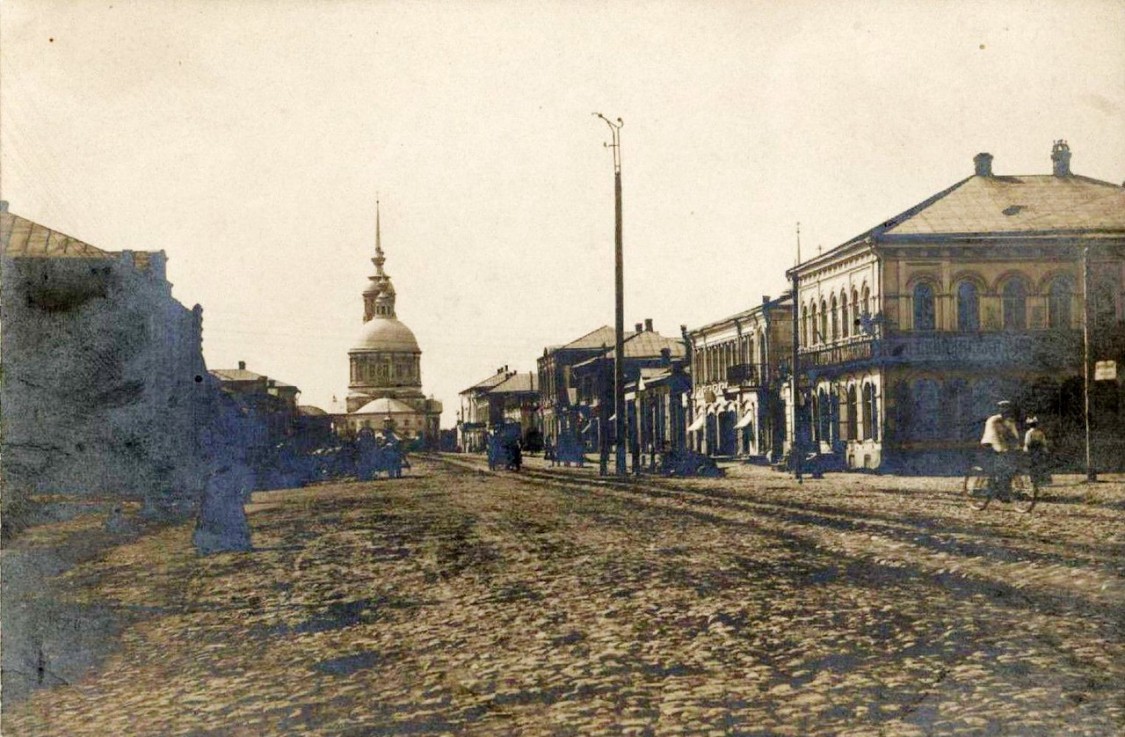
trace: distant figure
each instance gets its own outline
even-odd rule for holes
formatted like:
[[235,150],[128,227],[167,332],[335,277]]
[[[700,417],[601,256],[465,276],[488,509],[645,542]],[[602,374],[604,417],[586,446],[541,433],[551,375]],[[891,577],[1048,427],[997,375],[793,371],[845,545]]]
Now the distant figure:
[[520,471],[522,466],[522,444],[518,438],[506,444],[507,470]]
[[553,467],[558,465],[555,450],[553,437],[548,437],[545,442],[544,447],[544,460],[549,461],[551,466]]
[[384,430],[383,462],[384,470],[386,470],[389,478],[402,478],[403,458],[404,454],[402,444],[391,429]]
[[1042,485],[1049,481],[1048,465],[1048,444],[1045,434],[1040,427],[1037,417],[1030,417],[1025,423],[1028,428],[1025,435],[1023,447],[1029,458],[1030,474],[1034,482],[1038,485]]
[[359,481],[369,481],[377,477],[380,466],[380,451],[374,434],[371,429],[365,427],[358,432],[356,443],[356,475]]
[[497,467],[499,459],[499,444],[498,439],[494,430],[489,430],[486,437],[486,450],[489,469],[495,471]]

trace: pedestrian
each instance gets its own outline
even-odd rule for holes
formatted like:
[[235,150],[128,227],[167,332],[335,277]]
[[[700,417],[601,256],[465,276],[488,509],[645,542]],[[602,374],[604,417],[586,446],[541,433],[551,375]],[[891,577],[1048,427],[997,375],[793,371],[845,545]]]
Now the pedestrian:
[[1045,434],[1041,428],[1037,417],[1029,417],[1024,424],[1028,427],[1024,437],[1024,451],[1028,454],[1029,462],[1029,470],[1033,481],[1038,485],[1045,485],[1049,480],[1048,465],[1048,444]]

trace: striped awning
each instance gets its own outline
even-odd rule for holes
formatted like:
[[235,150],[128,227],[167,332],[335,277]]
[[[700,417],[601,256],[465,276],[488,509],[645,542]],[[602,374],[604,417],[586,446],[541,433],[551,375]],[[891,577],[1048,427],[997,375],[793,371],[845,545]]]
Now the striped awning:
[[691,423],[687,429],[687,432],[695,432],[700,430],[703,426],[706,420],[707,415],[701,414]]
[[752,424],[753,419],[753,412],[748,412],[736,423],[735,428],[738,429],[744,428]]

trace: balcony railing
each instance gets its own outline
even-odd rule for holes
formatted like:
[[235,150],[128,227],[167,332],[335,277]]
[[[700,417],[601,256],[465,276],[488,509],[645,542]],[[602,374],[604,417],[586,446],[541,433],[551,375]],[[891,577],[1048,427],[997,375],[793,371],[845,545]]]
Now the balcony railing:
[[860,363],[900,363],[993,365],[1014,364],[1047,368],[1081,367],[1082,354],[1082,334],[1076,330],[1035,331],[975,333],[897,333],[882,338],[827,346],[801,352],[801,370]]
[[758,365],[749,363],[743,363],[729,366],[726,371],[726,380],[729,385],[758,386],[760,375]]

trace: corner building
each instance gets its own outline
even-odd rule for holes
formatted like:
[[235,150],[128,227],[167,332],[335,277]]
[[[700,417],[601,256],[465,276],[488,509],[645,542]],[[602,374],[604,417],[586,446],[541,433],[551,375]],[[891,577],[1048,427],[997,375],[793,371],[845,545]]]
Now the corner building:
[[345,415],[336,422],[346,433],[353,434],[364,428],[380,430],[389,425],[402,437],[419,440],[427,447],[437,447],[442,406],[440,402],[423,394],[421,378],[421,349],[412,331],[397,318],[395,309],[396,293],[390,277],[384,270],[385,257],[381,244],[381,223],[377,204],[375,257],[371,260],[377,269],[363,293],[364,311],[364,324],[356,341],[348,352],[350,375]]
[[[1067,142],[1056,141],[1051,152],[1053,174],[1002,176],[992,172],[992,156],[983,152],[974,158],[975,173],[893,218],[788,272],[798,283],[797,299],[801,385],[796,424],[803,451],[830,456],[849,468],[886,468],[923,473],[962,468],[966,455],[978,447],[984,421],[1002,398],[1017,403],[1021,420],[1034,413],[1042,421],[1057,461],[1075,463],[1083,453],[1083,326],[1089,324],[1092,361],[1116,361],[1119,367],[1125,357],[1122,298],[1125,281],[1125,188],[1072,173]],[[1125,410],[1120,375],[1092,386],[1095,463],[1104,469],[1122,463]]]

